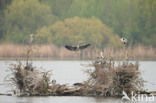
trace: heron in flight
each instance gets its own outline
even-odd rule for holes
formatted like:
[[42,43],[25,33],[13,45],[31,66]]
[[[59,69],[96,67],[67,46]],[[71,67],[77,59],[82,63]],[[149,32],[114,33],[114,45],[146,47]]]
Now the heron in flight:
[[65,45],[65,48],[71,51],[77,51],[82,50],[90,46],[92,44],[84,44],[86,45],[81,45],[73,46]]
[[123,37],[120,39],[123,44],[126,45],[128,41],[125,37]]

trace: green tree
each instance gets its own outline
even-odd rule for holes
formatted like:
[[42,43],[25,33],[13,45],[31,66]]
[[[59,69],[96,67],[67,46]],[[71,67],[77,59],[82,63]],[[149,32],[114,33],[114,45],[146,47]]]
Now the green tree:
[[132,3],[135,1],[127,0],[91,0],[83,0],[81,3],[81,0],[76,0],[72,3],[71,8],[68,12],[70,18],[76,15],[76,16],[85,17],[90,17],[95,16],[98,18],[105,24],[112,28],[115,32],[117,34],[120,36],[126,36],[129,40],[129,41],[133,42],[133,34],[134,36],[137,30],[137,25],[135,21],[137,19],[135,18],[136,12],[136,7],[135,3]]
[[11,41],[19,43],[24,42],[28,40],[29,34],[37,32],[36,31],[36,30],[42,27],[53,23],[56,19],[51,13],[50,7],[46,5],[42,4],[36,0],[14,0],[10,6],[5,10],[5,19],[4,28],[5,38],[7,41]]
[[[86,19],[88,18],[73,17],[75,18],[66,19],[63,21],[58,21],[54,24],[46,28],[39,29],[36,35],[37,39],[38,40],[50,37],[52,41],[50,41],[58,46],[62,46],[66,44],[71,44],[71,45],[75,44],[76,45],[80,43],[90,43],[95,47],[101,48],[109,46],[115,47],[113,46],[118,46],[120,45],[120,41],[117,35],[114,34],[111,29],[110,29],[105,25],[98,19],[94,17],[90,18]],[[45,34],[44,36],[43,32],[47,32]],[[52,35],[49,35],[50,34]]]
[[[35,33],[37,29],[39,34],[40,31],[40,36],[44,36],[41,32],[48,36],[47,29],[49,30],[49,26],[55,21],[55,17],[52,14],[61,20],[66,20],[63,23],[70,18],[77,16],[81,18],[85,18],[90,20],[91,17],[95,17],[99,19],[102,23],[106,25],[114,31],[114,33],[121,37],[126,37],[130,43],[135,44],[140,43],[146,45],[151,45],[156,46],[154,38],[156,34],[156,0],[0,0],[0,37],[1,39],[5,37],[5,40],[11,40],[17,42],[22,42],[28,38],[28,33]],[[37,41],[44,42],[50,42],[50,39],[45,37],[43,41],[39,40]],[[57,38],[61,38],[57,34]],[[68,39],[63,42],[69,41]],[[60,42],[56,40],[54,42]]]
[[53,42],[52,41],[52,37],[48,27],[44,27],[42,28],[36,31],[38,32],[36,34],[38,35],[35,35],[35,41],[38,43],[42,44],[43,43],[44,44]]
[[145,44],[149,45],[150,44],[154,44],[152,45],[156,46],[156,43],[154,39],[152,38],[156,37],[156,12],[155,13],[156,9],[156,1],[154,0],[147,0],[141,1],[143,0],[137,0],[137,6],[138,10],[137,19],[136,21],[138,24],[139,29],[138,38],[140,38],[140,41]]
[[0,40],[2,40],[3,36],[3,32],[2,28],[3,24],[3,15],[1,10],[0,13]]
[[3,32],[3,28],[2,30],[3,27],[4,19],[4,9],[6,9],[8,5],[13,1],[11,0],[0,0],[0,40],[3,40],[3,34],[4,36]]
[[69,10],[71,5],[74,0],[41,0],[39,1],[50,6],[52,10],[52,13],[60,19],[64,19],[64,18],[68,17],[67,11]]
[[0,10],[2,10],[6,8],[13,0],[0,0]]

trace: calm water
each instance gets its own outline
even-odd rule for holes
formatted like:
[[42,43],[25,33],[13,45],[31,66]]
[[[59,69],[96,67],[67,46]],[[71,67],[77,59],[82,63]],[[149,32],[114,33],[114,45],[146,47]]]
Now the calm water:
[[[84,73],[85,70],[90,68],[92,67],[85,67],[92,62],[86,61],[33,61],[33,65],[38,68],[39,68],[44,71],[45,70],[52,70],[52,75],[51,79],[56,79],[57,83],[71,85],[76,82],[81,82],[87,79],[88,76]],[[59,97],[55,96],[57,97],[25,97],[7,96],[0,96],[0,103],[120,103],[122,99],[118,98],[105,98],[87,97],[74,97],[76,96],[70,97],[66,96],[66,97],[63,96]],[[147,81],[145,84],[145,89],[150,90],[148,91],[155,90],[156,90],[156,62],[154,61],[141,61],[143,62],[139,62],[140,66],[139,65],[141,73],[142,71],[142,76],[145,81]],[[0,61],[0,71],[1,69],[0,76],[1,76],[0,81],[0,93],[8,93],[11,88],[12,87],[8,87],[4,81],[5,77],[10,74],[8,70],[10,62],[11,63],[15,63],[15,61]],[[155,102],[149,102],[152,103],[156,103],[156,99],[155,97]],[[138,102],[141,103],[148,103],[146,102]]]

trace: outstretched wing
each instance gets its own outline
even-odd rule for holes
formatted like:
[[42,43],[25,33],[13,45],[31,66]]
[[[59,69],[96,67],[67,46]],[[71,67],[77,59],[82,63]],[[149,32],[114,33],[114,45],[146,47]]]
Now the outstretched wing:
[[77,51],[78,50],[88,48],[86,47],[90,46],[90,44],[86,44],[86,45],[77,46],[73,46],[65,45],[65,48],[72,51]]
[[83,45],[78,48],[83,49],[84,49],[90,46],[92,44],[85,44],[87,45]]
[[65,45],[65,48],[72,51],[76,51],[77,49],[77,47],[69,46],[70,45]]

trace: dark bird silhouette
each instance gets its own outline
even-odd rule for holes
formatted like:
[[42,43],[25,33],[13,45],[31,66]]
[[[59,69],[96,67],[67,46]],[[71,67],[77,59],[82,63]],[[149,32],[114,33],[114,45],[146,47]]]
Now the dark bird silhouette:
[[72,85],[77,86],[84,86],[84,84],[80,83],[75,83]]
[[71,51],[76,51],[84,49],[90,46],[92,44],[86,44],[84,45],[83,45],[79,46],[81,45],[73,46],[65,45],[65,48]]

